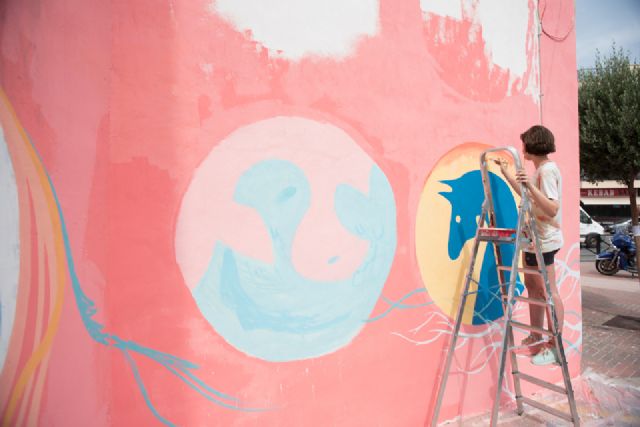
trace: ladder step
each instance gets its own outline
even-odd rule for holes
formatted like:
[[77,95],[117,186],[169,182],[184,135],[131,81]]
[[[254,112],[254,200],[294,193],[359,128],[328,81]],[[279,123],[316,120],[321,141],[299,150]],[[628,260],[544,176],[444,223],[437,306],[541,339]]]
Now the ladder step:
[[[538,269],[534,268],[517,268],[517,272],[521,273],[530,274],[542,275],[542,271]],[[497,270],[500,271],[510,271],[512,270],[511,266],[497,266]]]
[[[541,299],[524,297],[520,296],[514,296],[513,299],[514,300],[530,304],[541,306],[549,306],[550,304],[546,301]],[[507,300],[508,298],[507,294],[502,296],[503,300]]]
[[526,381],[557,392],[563,394],[567,394],[566,388],[551,383],[529,375],[518,371],[514,371],[513,375],[517,376],[521,379]]
[[515,242],[515,236],[516,230],[507,228],[499,228],[485,227],[477,229],[478,240],[483,241],[488,241],[503,242],[508,243]]
[[505,243],[513,243],[515,242],[515,238],[511,237],[492,237],[488,236],[484,237],[479,235],[478,240],[479,241],[484,242]]
[[521,396],[522,397],[516,397],[516,399],[520,399],[522,402],[541,410],[556,416],[564,419],[570,422],[574,422],[573,417],[568,414],[551,407],[545,404],[541,403],[529,398]]
[[478,236],[485,237],[489,236],[496,237],[500,236],[503,237],[509,237],[516,233],[516,229],[508,228],[485,227],[478,229]]
[[518,322],[511,320],[510,322],[512,326],[517,328],[524,329],[530,331],[535,332],[549,336],[553,336],[556,335],[552,332],[546,329],[537,327],[530,325]]

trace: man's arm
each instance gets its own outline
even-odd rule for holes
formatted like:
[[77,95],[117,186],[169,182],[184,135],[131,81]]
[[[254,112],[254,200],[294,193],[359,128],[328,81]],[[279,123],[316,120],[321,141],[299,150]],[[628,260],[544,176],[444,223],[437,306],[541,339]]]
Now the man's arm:
[[547,197],[546,195],[530,182],[529,178],[524,170],[516,171],[516,181],[523,184],[529,193],[536,206],[541,210],[543,214],[552,218],[556,216],[559,209],[559,205],[558,201]]
[[509,184],[518,195],[521,196],[520,186],[517,181],[516,176],[509,170],[508,166],[508,162],[504,159],[500,158],[492,159],[494,163],[500,166],[501,173],[505,177]]
[[529,193],[531,198],[534,203],[536,208],[540,210],[542,214],[551,218],[555,217],[559,209],[559,205],[558,201],[549,198],[532,184],[531,184],[528,176],[524,170],[517,170],[515,176],[509,169],[507,161],[501,158],[497,159],[493,159],[494,163],[498,164],[503,175],[517,194],[522,197],[520,189],[522,187],[518,184],[523,184]]

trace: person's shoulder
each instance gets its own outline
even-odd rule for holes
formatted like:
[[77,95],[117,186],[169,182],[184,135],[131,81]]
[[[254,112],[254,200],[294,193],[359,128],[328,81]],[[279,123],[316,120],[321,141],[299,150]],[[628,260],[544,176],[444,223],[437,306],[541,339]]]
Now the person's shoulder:
[[558,165],[555,161],[552,160],[542,165],[541,169],[555,173],[560,174],[560,169]]

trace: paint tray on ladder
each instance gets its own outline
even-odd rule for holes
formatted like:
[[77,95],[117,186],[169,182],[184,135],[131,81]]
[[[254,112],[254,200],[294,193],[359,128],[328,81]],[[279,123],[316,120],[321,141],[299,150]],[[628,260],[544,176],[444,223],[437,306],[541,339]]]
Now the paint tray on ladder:
[[478,238],[483,240],[500,241],[504,241],[506,242],[513,241],[516,230],[511,228],[500,228],[488,227],[478,228]]

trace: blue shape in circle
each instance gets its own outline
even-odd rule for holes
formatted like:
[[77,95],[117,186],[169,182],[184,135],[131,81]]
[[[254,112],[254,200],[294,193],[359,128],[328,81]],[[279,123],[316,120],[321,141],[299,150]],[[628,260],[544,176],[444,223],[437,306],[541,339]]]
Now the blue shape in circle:
[[[481,215],[484,196],[481,174],[480,170],[473,170],[454,180],[445,180],[441,182],[451,187],[452,191],[438,193],[449,201],[452,208],[449,228],[448,251],[449,258],[453,260],[457,259],[465,243],[475,237],[477,226],[477,219]],[[484,324],[502,317],[503,313],[494,249],[492,243],[488,243],[485,251],[480,274],[472,324],[477,325]],[[497,227],[508,228],[516,228],[518,216],[516,205],[508,185],[498,176],[489,171],[489,180],[493,197]],[[513,244],[501,244],[503,262],[510,263],[515,249]],[[523,286],[517,277],[516,295],[522,294]],[[505,272],[505,280],[509,280],[511,273]]]
[[292,262],[292,245],[297,228],[310,206],[312,194],[309,183],[302,170],[291,162],[274,159],[260,162],[251,167],[239,178],[234,195],[235,202],[255,209],[259,213],[270,235],[274,254],[274,262],[270,264],[245,256],[219,241],[215,243],[212,257],[205,273],[193,292],[197,305],[212,327],[237,349],[265,360],[281,362],[315,357],[330,353],[349,343],[363,327],[379,296],[390,270],[396,247],[396,211],[392,188],[381,170],[375,164],[370,171],[368,196],[350,185],[342,184],[336,188],[334,198],[335,212],[340,222],[350,233],[369,242],[369,248],[362,263],[349,278],[332,282],[310,280],[297,273]]

